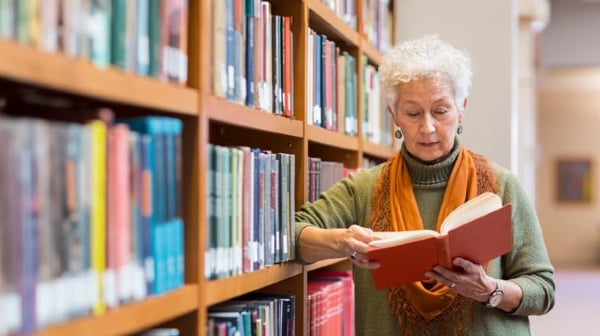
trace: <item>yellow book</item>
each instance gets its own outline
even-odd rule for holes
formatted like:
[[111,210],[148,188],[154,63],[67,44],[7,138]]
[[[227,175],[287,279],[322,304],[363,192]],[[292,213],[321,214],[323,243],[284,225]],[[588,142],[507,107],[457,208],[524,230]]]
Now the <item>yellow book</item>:
[[90,150],[92,163],[91,166],[91,200],[90,219],[91,267],[94,273],[94,285],[95,289],[93,311],[94,315],[102,315],[106,310],[103,292],[103,278],[106,265],[106,261],[105,257],[106,253],[106,155],[107,127],[105,123],[96,119],[88,124],[91,133]]

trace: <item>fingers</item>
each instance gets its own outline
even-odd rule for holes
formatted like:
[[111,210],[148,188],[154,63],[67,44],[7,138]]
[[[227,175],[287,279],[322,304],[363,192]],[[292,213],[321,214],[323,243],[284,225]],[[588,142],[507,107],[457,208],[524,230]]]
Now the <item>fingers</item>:
[[[462,258],[455,258],[453,261],[453,269],[440,266],[435,266],[432,270],[425,273],[425,276],[441,283],[445,285],[452,290],[463,296],[482,302],[486,299],[490,291],[489,288],[490,278],[486,273],[482,266],[471,262]],[[456,269],[460,269],[458,272]]]
[[368,243],[372,238],[372,230],[358,225],[351,225],[345,232],[343,240],[343,244],[341,247],[344,254],[352,259],[356,259],[356,253],[360,253],[365,251],[369,247]]
[[353,264],[359,267],[367,269],[374,269],[379,267],[379,263],[377,262],[373,262],[369,261],[367,257],[363,254],[356,251],[354,251],[349,257]]
[[453,272],[446,269],[442,267],[436,266],[433,271],[426,271],[425,276],[443,284],[452,289],[455,289],[458,285],[462,283],[453,273]]
[[373,240],[373,232],[370,228],[366,228],[359,225],[353,224],[355,225],[351,225],[348,229],[354,238],[360,241],[367,243],[372,240]]
[[359,267],[367,269],[374,269],[380,266],[378,262],[369,262],[367,255],[364,253],[368,247],[368,242],[374,239],[373,232],[370,228],[363,227],[359,225],[351,225],[348,229],[349,236],[347,240],[345,249],[348,253],[346,254],[353,264]]
[[468,260],[458,257],[453,260],[453,265],[457,266],[461,268],[466,272],[464,273],[472,273],[478,271],[479,265],[475,264]]

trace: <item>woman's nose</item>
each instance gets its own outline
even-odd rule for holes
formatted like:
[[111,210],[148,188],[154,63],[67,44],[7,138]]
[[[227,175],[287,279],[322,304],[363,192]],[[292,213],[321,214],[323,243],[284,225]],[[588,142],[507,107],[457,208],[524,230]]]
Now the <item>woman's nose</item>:
[[435,130],[435,120],[432,116],[431,114],[427,113],[423,115],[425,116],[422,120],[421,130],[429,134],[434,132]]

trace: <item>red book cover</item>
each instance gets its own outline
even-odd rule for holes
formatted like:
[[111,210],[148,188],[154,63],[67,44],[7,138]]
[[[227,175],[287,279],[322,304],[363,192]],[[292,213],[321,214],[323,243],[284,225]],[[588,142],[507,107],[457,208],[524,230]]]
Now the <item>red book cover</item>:
[[130,197],[129,182],[130,171],[129,162],[129,128],[121,123],[109,128],[108,135],[108,180],[107,187],[108,195],[107,200],[108,204],[107,253],[107,274],[113,273],[107,279],[105,290],[105,297],[107,304],[111,307],[115,307],[121,299],[127,296],[129,292],[127,286],[130,280],[128,274],[124,273],[130,260],[130,224],[129,201]]
[[[461,217],[455,218],[460,222],[453,227],[446,231],[442,229],[442,233],[430,230],[422,230],[382,233],[385,239],[371,242],[372,247],[367,253],[369,259],[380,263],[380,267],[371,271],[376,289],[383,289],[417,281],[426,280],[424,273],[437,265],[451,267],[453,258],[461,257],[480,264],[511,251],[512,247],[512,235],[511,204],[507,204],[488,211],[484,214],[479,214],[469,220],[460,221]],[[402,234],[409,234],[414,235],[407,239],[399,238]]]
[[324,279],[341,280],[343,285],[342,294],[340,298],[341,307],[341,323],[342,331],[338,334],[343,335],[354,335],[354,285],[352,271],[348,270],[344,271],[321,269],[322,270],[317,270],[310,273],[310,280]]
[[239,147],[243,154],[242,184],[242,256],[242,271],[245,273],[252,271],[251,247],[253,234],[252,235],[253,217],[253,208],[252,204],[253,200],[253,189],[252,185],[253,181],[253,158],[250,147],[244,146]]

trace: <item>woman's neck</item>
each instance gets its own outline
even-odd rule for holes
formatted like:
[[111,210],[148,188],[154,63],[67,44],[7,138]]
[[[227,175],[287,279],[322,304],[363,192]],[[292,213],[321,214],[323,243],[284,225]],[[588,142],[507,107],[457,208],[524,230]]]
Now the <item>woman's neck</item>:
[[411,177],[412,182],[416,186],[429,186],[431,187],[444,186],[447,182],[455,162],[458,156],[460,145],[456,138],[454,145],[450,152],[436,160],[432,161],[424,161],[420,160],[408,152],[403,144],[402,149],[402,155],[403,155]]

